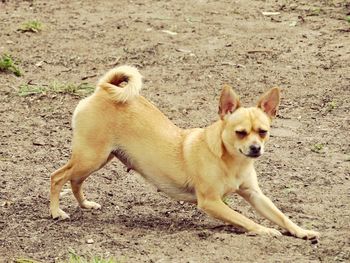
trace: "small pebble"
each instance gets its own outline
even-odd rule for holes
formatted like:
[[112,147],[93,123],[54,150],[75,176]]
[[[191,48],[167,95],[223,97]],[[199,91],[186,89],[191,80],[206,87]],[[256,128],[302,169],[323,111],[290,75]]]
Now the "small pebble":
[[93,244],[94,242],[94,240],[93,239],[89,239],[85,242],[88,244]]

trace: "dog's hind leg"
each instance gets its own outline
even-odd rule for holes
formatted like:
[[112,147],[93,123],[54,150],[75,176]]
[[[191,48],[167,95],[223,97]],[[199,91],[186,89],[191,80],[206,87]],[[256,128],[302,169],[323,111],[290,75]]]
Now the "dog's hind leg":
[[113,156],[110,152],[100,145],[99,147],[89,147],[89,143],[79,144],[85,146],[81,147],[73,147],[72,157],[68,163],[51,175],[50,209],[51,214],[53,218],[60,218],[65,219],[69,217],[64,211],[59,208],[59,194],[64,184],[69,180],[71,181],[72,191],[80,206],[84,208],[100,208],[100,204],[86,200],[82,190],[82,183],[90,174],[104,166]]
[[80,206],[80,207],[88,209],[98,209],[102,207],[97,203],[92,201],[88,201],[85,196],[83,192],[82,185],[85,179],[93,172],[101,168],[111,160],[114,156],[113,154],[110,154],[107,159],[104,159],[103,163],[98,166],[100,167],[92,167],[94,166],[87,167],[74,175],[74,177],[70,180],[73,193],[78,202]]

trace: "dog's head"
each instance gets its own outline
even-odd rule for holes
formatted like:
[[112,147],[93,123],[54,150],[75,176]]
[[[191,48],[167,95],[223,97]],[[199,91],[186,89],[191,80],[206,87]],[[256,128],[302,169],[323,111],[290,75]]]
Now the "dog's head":
[[272,119],[276,116],[280,101],[280,92],[279,88],[273,88],[261,96],[257,103],[256,107],[245,108],[240,106],[239,98],[230,86],[224,86],[221,94],[219,106],[219,114],[223,122],[222,141],[229,154],[233,156],[239,156],[249,158],[256,158],[264,153],[264,145],[269,137],[270,126]]

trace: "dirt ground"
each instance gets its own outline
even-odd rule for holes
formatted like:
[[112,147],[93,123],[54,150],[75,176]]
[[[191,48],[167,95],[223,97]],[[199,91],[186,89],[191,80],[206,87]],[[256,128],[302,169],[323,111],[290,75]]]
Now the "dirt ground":
[[[178,0],[160,1],[132,0],[106,1],[23,1],[1,0],[0,5],[0,53],[12,54],[23,72],[22,78],[9,73],[0,73],[0,174],[0,262],[11,262],[24,257],[43,262],[56,262],[67,259],[69,248],[82,255],[114,256],[123,262],[323,262],[350,261],[350,54],[349,23],[345,20],[350,8],[346,1],[214,1],[210,0],[190,1]],[[323,235],[318,243],[298,239],[285,235],[280,238],[249,236],[239,230],[210,218],[198,210],[195,205],[175,201],[161,193],[135,173],[127,173],[122,164],[116,160],[89,178],[85,186],[88,197],[102,205],[102,210],[88,211],[78,208],[67,184],[61,199],[61,207],[72,216],[68,221],[55,221],[49,218],[48,204],[50,173],[66,163],[70,153],[71,131],[70,124],[72,113],[81,96],[70,94],[48,92],[29,96],[18,96],[19,87],[24,84],[48,86],[55,82],[94,85],[100,76],[115,65],[128,64],[137,66],[145,77],[142,94],[156,105],[180,127],[186,128],[207,126],[217,119],[217,102],[222,83],[230,83],[241,96],[245,104],[252,104],[262,92],[273,86],[280,86],[283,91],[282,105],[265,155],[256,163],[261,187],[282,211],[303,227],[320,231]],[[274,226],[258,215],[241,199],[234,196],[228,201],[234,209],[267,226]],[[42,31],[35,33],[17,31],[21,24],[30,20],[39,20],[43,25]],[[266,11],[280,12],[276,15],[262,15]]]

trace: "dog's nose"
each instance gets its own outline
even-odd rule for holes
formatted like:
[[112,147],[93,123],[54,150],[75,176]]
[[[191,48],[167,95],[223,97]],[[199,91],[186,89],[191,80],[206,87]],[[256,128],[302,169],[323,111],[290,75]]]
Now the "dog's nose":
[[250,153],[253,154],[259,154],[261,149],[261,146],[259,145],[254,144],[250,146]]

